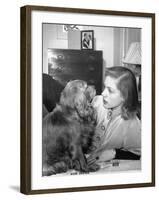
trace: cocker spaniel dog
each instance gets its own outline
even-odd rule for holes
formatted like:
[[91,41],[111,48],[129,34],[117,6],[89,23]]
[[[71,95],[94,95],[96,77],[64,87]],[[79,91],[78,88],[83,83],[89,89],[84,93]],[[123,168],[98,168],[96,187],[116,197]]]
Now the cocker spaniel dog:
[[92,140],[94,132],[95,123],[94,116],[94,111],[91,105],[91,100],[96,94],[95,90],[92,86],[88,86],[86,82],[81,80],[75,80],[67,83],[67,84],[63,91],[62,91],[59,103],[52,112],[47,115],[43,120],[43,148],[42,146],[43,154],[42,156],[43,160],[43,169],[42,175],[45,176],[65,172],[70,169],[74,169],[78,171],[83,172],[95,171],[99,169],[99,166],[95,164],[93,165],[88,165],[86,159],[85,154],[88,154],[91,149]]

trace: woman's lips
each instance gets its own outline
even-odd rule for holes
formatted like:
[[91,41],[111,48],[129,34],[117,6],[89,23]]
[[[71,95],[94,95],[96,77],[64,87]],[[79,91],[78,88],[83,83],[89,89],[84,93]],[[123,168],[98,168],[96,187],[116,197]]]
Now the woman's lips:
[[105,104],[109,103],[107,101],[103,99],[103,104],[107,105]]

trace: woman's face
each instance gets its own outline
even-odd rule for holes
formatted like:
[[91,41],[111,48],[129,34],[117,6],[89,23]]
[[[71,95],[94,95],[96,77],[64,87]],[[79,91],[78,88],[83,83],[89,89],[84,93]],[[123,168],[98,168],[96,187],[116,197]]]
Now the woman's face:
[[103,100],[103,104],[105,108],[110,109],[110,108],[112,109],[122,105],[124,101],[124,100],[119,89],[117,87],[117,79],[113,78],[109,76],[107,76],[105,80],[104,85],[105,87],[103,93],[102,91]]

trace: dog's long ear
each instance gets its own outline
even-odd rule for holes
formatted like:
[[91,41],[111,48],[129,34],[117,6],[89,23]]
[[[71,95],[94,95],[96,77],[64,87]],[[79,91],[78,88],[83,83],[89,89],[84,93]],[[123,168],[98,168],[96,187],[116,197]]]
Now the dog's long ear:
[[91,85],[90,85],[86,88],[85,93],[86,97],[88,102],[90,103],[93,99],[95,97],[96,93],[95,87]]
[[75,108],[79,115],[82,117],[85,115],[85,110],[87,105],[87,101],[86,97],[83,93],[79,93],[77,97],[76,95],[76,99],[75,97],[74,102]]
[[78,101],[76,102],[75,103],[75,108],[77,109],[78,113],[83,113],[84,108],[84,104],[82,102]]

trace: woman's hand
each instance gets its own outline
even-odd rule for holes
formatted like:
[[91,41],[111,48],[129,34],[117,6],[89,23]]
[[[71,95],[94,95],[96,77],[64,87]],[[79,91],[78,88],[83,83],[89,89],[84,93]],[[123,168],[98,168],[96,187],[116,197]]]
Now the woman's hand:
[[88,166],[89,165],[90,165],[94,163],[102,162],[114,159],[116,154],[116,151],[113,149],[109,149],[107,150],[97,151],[91,154],[87,159]]

